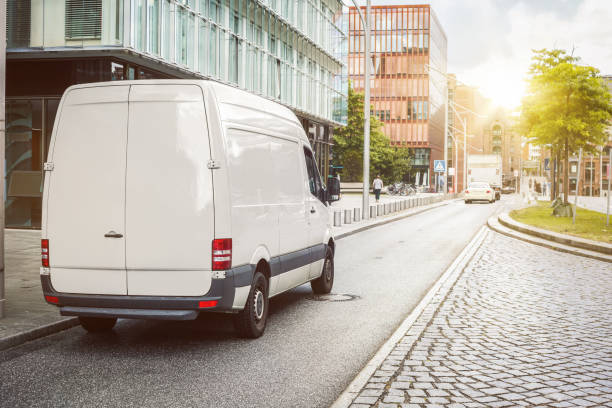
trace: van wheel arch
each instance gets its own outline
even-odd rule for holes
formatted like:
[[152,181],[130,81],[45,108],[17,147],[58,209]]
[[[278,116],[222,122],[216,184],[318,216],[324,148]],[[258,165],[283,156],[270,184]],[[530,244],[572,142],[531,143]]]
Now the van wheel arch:
[[271,275],[271,271],[269,263],[264,259],[261,259],[257,264],[254,273],[259,272],[264,275],[268,282],[268,285],[270,285]]
[[327,245],[332,250],[332,254],[335,255],[335,243],[333,239],[331,238],[330,238]]

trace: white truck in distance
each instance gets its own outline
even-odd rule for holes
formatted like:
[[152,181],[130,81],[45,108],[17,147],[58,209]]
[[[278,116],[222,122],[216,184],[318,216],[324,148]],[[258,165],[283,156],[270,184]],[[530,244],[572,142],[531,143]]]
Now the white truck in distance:
[[470,154],[472,155],[468,155],[468,185],[473,182],[487,182],[495,191],[495,199],[499,200],[501,195],[502,179],[502,160],[500,155],[475,154],[477,155]]

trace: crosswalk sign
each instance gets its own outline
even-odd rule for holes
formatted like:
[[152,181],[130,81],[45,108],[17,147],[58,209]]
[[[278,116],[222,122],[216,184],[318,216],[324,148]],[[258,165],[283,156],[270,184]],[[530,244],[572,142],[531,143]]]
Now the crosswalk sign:
[[434,160],[434,172],[442,173],[445,172],[445,160]]

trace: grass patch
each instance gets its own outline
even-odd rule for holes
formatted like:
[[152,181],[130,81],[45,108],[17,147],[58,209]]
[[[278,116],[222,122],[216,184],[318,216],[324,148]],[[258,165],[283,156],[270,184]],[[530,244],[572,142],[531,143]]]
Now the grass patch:
[[608,243],[612,243],[612,221],[610,226],[606,227],[606,215],[601,213],[580,208],[577,209],[576,216],[576,224],[572,224],[572,217],[556,217],[552,215],[552,209],[550,206],[550,201],[539,201],[537,205],[519,210],[510,211],[510,216],[517,221],[532,226],[556,232]]

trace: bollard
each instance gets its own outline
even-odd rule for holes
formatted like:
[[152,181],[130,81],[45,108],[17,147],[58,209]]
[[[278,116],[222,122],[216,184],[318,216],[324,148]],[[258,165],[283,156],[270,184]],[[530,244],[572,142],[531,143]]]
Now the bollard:
[[334,211],[334,226],[336,227],[340,227],[341,225],[341,219],[342,213],[339,209],[338,211]]
[[354,214],[353,218],[354,222],[360,222],[361,218],[361,212],[360,208],[354,208],[353,214]]
[[386,203],[384,206],[384,214],[387,215],[390,213],[390,203]]
[[374,205],[370,205],[369,208],[370,215],[370,219],[372,219],[376,218],[377,214],[376,213],[376,206]]
[[345,209],[344,212],[344,224],[351,224],[352,222],[352,211],[349,209]]
[[377,216],[383,216],[384,214],[384,209],[382,204],[377,204],[377,212],[376,210]]

